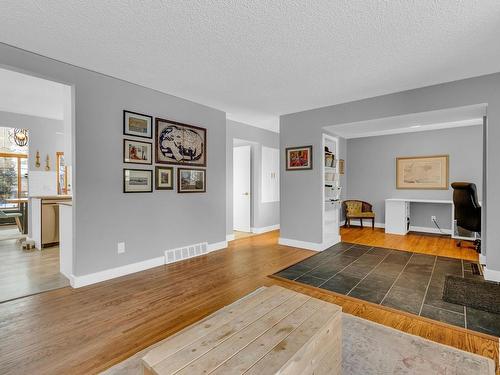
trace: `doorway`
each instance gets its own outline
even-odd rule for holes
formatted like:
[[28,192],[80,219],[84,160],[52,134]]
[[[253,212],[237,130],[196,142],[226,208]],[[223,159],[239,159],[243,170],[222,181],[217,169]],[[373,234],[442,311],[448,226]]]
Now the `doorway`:
[[71,170],[73,113],[72,106],[72,88],[67,85],[0,67],[0,100],[3,104],[0,114],[0,287],[0,303],[22,297],[70,285],[67,273],[61,273],[64,255],[71,257],[72,247],[67,245],[64,252],[60,243],[60,233],[73,223],[68,219],[60,226],[59,214],[61,204],[71,204],[72,195]]
[[238,232],[251,234],[251,156],[252,154],[251,145],[235,145],[233,148],[233,229],[235,232],[235,237],[242,236]]

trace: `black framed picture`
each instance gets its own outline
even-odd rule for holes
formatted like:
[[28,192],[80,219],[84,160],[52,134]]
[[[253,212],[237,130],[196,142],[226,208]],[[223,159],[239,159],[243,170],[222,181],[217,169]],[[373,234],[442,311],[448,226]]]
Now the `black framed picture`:
[[123,169],[123,193],[136,193],[153,192],[153,170],[131,169]]
[[165,164],[173,164],[204,167],[206,166],[207,138],[207,132],[205,128],[195,126],[181,123],[159,118],[156,118],[155,145],[155,159],[156,163]]
[[206,170],[202,169],[184,168],[177,168],[177,189],[178,193],[201,193],[206,192]]
[[174,186],[174,167],[166,167],[156,166],[155,171],[155,190],[173,190]]
[[124,110],[123,113],[123,134],[138,137],[147,138],[152,139],[152,126],[153,120],[152,116]]
[[126,163],[143,164],[152,165],[152,144],[150,143],[135,140],[127,139],[123,139],[123,162]]
[[286,148],[286,171],[299,170],[308,170],[313,168],[312,159],[312,146],[302,146],[298,147],[292,147]]

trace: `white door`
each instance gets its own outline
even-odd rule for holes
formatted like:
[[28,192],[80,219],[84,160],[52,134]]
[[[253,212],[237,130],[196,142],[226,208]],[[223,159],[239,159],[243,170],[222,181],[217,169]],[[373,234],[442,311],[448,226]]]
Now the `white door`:
[[239,231],[250,232],[251,230],[250,226],[251,204],[250,193],[251,177],[251,145],[246,146],[233,147],[233,229]]

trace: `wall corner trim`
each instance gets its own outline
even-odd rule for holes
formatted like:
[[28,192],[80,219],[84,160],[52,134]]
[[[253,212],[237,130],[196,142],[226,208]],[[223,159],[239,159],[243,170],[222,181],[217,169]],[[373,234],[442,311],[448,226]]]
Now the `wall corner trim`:
[[339,237],[330,241],[321,243],[317,243],[297,240],[284,238],[280,237],[279,240],[279,244],[281,245],[299,248],[316,251],[322,251],[340,242],[340,235]]
[[[74,275],[70,275],[70,285],[74,288],[78,288],[93,284],[138,272],[163,265],[165,265],[165,257],[163,254],[162,256],[134,263],[89,274],[78,276]],[[215,242],[217,243],[208,244],[207,249],[210,252],[226,248],[228,245],[227,241]]]
[[251,232],[256,234],[260,234],[280,229],[280,224],[275,224],[277,225],[273,225],[264,227],[255,227],[251,228]]
[[488,269],[487,267],[484,267],[484,276],[485,280],[489,281],[500,282],[500,271]]

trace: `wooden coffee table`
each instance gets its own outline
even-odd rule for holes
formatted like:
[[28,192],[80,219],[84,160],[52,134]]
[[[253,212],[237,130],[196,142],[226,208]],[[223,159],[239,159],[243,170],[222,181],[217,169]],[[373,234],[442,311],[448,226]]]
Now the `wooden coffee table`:
[[218,311],[199,322],[181,331],[147,353],[142,360],[145,374],[165,375],[170,374],[200,374],[204,373],[217,374],[341,374],[341,348],[342,344],[341,307],[277,286],[261,288],[232,304]]

